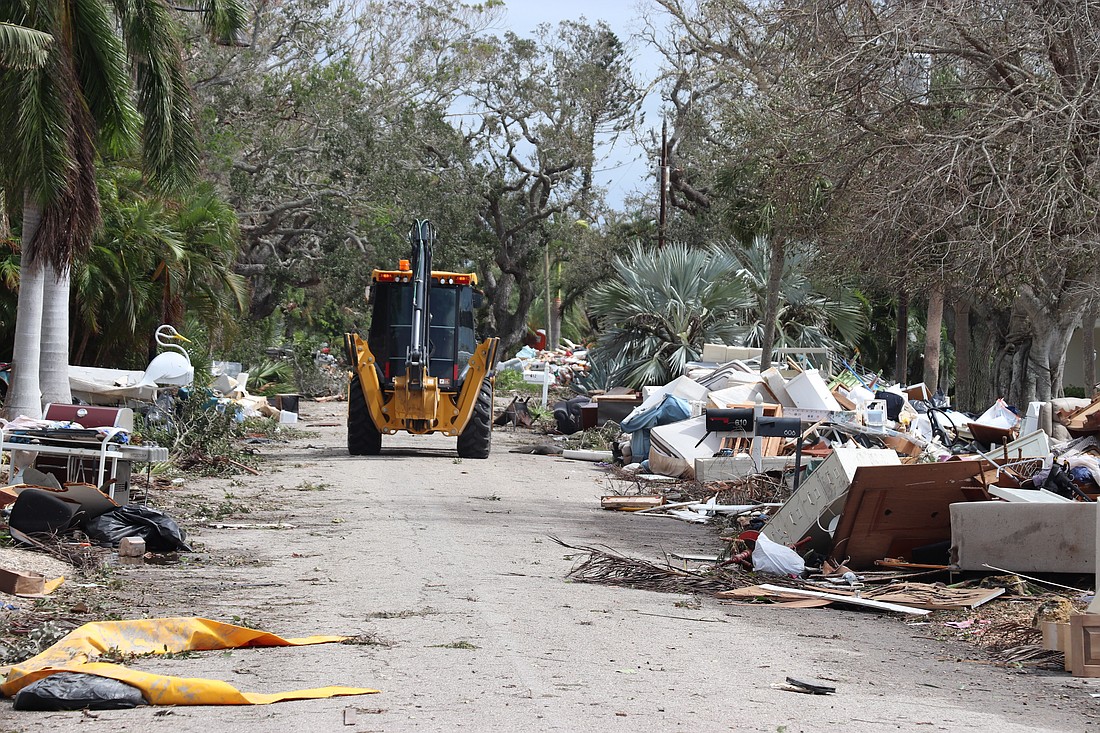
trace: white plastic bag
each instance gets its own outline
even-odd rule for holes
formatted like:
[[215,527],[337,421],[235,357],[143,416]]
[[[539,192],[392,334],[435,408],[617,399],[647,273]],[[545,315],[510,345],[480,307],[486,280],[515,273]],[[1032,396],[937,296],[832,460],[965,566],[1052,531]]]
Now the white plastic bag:
[[1010,429],[1016,426],[1019,421],[1018,416],[1010,410],[1003,399],[998,399],[996,403],[980,416],[975,422],[985,426],[989,426],[1002,429]]
[[780,576],[801,575],[805,570],[805,562],[795,551],[790,548],[772,541],[760,532],[756,541],[756,545],[752,555],[754,571],[763,572]]

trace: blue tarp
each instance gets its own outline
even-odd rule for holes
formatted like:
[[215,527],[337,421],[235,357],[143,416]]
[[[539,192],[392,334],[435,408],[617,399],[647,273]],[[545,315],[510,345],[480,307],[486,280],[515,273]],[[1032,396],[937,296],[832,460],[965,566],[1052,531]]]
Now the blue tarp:
[[681,421],[690,417],[690,407],[687,401],[668,393],[659,404],[649,408],[636,410],[621,423],[622,431],[631,434],[631,452],[633,462],[640,462],[648,458],[650,447],[650,430],[654,427]]

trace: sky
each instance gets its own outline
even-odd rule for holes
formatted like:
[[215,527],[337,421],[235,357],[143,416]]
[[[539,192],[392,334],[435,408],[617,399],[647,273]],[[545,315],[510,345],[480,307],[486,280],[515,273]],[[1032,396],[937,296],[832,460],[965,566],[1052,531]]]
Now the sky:
[[[522,37],[528,35],[542,22],[554,25],[563,20],[604,20],[625,44],[633,47],[634,66],[637,74],[647,81],[655,75],[659,64],[658,56],[655,51],[638,48],[630,38],[640,30],[639,12],[640,0],[505,0],[504,26]],[[605,159],[599,167],[594,180],[608,190],[609,203],[616,208],[622,207],[624,197],[652,184],[654,164],[646,160],[644,149],[636,144],[631,136],[621,136],[612,149],[604,151]],[[657,125],[659,103],[655,94],[650,93],[643,106],[647,126]]]

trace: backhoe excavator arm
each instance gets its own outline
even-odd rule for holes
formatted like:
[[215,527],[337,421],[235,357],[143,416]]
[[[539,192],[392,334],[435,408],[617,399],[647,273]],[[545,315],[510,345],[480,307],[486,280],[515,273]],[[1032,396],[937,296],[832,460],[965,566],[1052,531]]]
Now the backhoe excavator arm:
[[409,234],[412,251],[413,280],[412,285],[412,327],[407,358],[407,389],[419,391],[423,389],[430,361],[430,315],[429,311],[433,248],[436,232],[434,225],[428,220],[417,220]]

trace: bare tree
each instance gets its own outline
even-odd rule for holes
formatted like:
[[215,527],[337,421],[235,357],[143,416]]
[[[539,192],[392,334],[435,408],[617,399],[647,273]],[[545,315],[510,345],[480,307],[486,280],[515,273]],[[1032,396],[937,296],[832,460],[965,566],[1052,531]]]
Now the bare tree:
[[639,97],[630,74],[624,48],[607,26],[568,22],[552,29],[542,25],[531,39],[508,33],[470,95],[476,102],[476,126],[467,136],[472,152],[470,163],[483,175],[482,202],[477,213],[488,239],[483,255],[486,291],[491,308],[492,325],[505,350],[519,343],[526,332],[528,312],[537,295],[539,265],[552,238],[551,219],[566,212],[583,217],[591,216],[599,193],[592,179],[599,138],[619,133],[633,119]]
[[776,0],[760,3],[690,3],[685,0],[659,0],[680,30],[682,41],[719,64],[733,81],[752,90],[731,92],[725,101],[726,118],[745,134],[745,107],[767,123],[747,128],[750,144],[762,153],[777,178],[819,176],[827,183],[826,215],[817,230],[819,244],[843,267],[873,274],[878,281],[920,292],[940,288],[964,292],[969,300],[1008,310],[1009,318],[990,321],[1003,324],[987,369],[997,390],[1018,403],[1059,394],[1067,344],[1088,298],[1095,294],[1100,238],[1096,220],[1100,150],[1094,145],[1100,120],[1095,69],[1100,67],[1100,6],[1096,3],[948,0],[868,3],[857,0]]

